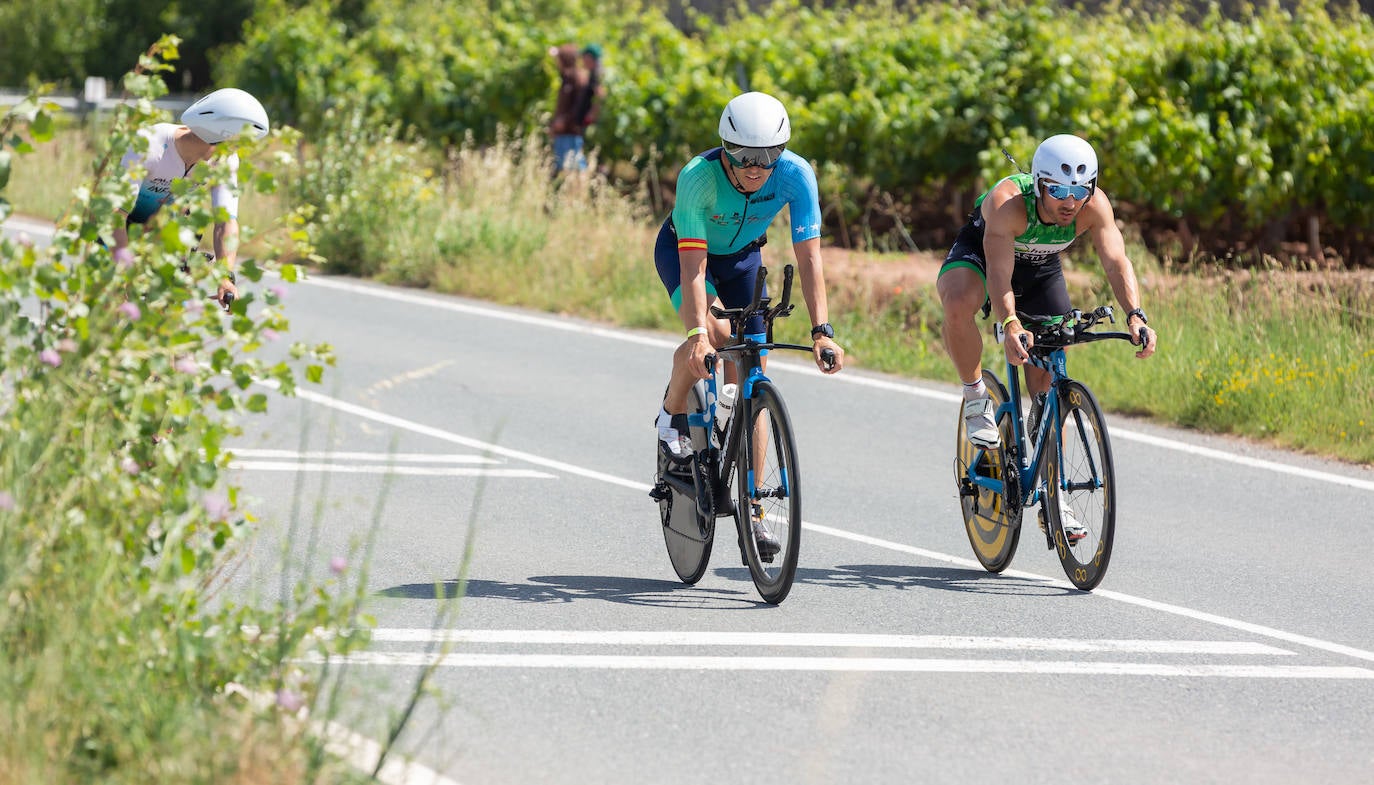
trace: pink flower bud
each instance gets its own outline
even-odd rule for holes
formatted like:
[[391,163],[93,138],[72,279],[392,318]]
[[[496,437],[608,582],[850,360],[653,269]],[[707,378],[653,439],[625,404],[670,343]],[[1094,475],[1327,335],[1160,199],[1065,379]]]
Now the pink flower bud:
[[141,312],[137,305],[127,300],[118,307],[119,312],[132,321],[137,321],[141,316]]
[[62,360],[58,352],[50,348],[41,351],[39,355],[40,361],[54,368],[60,366]]
[[293,714],[299,711],[304,705],[304,697],[293,691],[283,688],[276,693],[276,701],[277,705],[287,712]]
[[134,260],[134,256],[131,250],[127,247],[117,247],[113,253],[113,258],[117,268],[121,270],[125,270],[132,266]]

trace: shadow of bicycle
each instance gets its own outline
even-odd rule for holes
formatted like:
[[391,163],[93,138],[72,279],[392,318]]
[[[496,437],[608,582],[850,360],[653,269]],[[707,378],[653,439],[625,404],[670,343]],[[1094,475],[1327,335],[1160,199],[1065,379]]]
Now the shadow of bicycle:
[[[838,565],[827,569],[798,567],[795,583],[845,589],[894,590],[934,589],[964,593],[1024,596],[1057,596],[1086,594],[1070,588],[1030,578],[991,573],[980,570],[945,567],[879,564],[860,564],[856,565]],[[715,574],[725,579],[750,581],[748,570],[742,567],[715,569]]]
[[626,577],[581,575],[533,576],[522,582],[476,579],[466,581],[448,580],[442,582],[407,584],[380,590],[378,596],[391,598],[425,600],[454,599],[460,597],[475,599],[499,599],[528,603],[565,603],[587,600],[646,606],[723,610],[757,607],[763,605],[754,592],[746,571],[743,578],[748,587],[739,589],[714,587],[688,586],[680,582]]

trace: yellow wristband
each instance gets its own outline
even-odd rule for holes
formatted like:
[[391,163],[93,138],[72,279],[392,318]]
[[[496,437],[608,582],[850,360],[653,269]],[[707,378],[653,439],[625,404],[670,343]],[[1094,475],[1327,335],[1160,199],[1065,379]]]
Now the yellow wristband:
[[703,334],[707,334],[707,328],[704,326],[698,326],[687,331],[686,336],[689,338],[696,335]]
[[1004,331],[1008,325],[1011,321],[1017,321],[1019,324],[1019,319],[1016,314],[1012,314],[1002,321],[1002,326]]

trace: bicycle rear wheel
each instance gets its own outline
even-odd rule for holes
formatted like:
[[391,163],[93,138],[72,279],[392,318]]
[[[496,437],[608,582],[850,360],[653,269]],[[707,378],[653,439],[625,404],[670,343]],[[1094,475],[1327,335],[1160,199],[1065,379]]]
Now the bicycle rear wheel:
[[[735,469],[738,490],[737,521],[743,555],[757,589],[766,602],[777,605],[788,595],[795,577],[802,525],[796,447],[790,420],[780,395],[769,381],[760,381],[754,385],[751,427],[741,435],[742,454],[738,457]],[[760,522],[772,536],[764,542],[776,545],[776,553],[762,546],[754,531],[756,508],[763,513]],[[741,407],[736,404],[736,417]]]
[[[659,503],[664,538],[670,560],[676,573],[682,581],[690,585],[697,583],[705,573],[711,552],[715,527],[715,519],[700,514],[697,508],[695,494],[684,494],[670,486],[668,494]],[[690,467],[673,467],[655,443],[658,476],[673,472],[687,482],[687,488],[691,488],[692,478]],[[689,393],[688,404],[689,413],[705,412],[705,382],[698,382]],[[695,450],[706,444],[707,434],[704,428],[692,427],[690,437]]]
[[[1002,446],[997,450],[985,451],[970,444],[961,409],[958,415],[955,473],[961,492],[960,499],[966,531],[975,556],[986,570],[999,574],[1008,567],[1017,549],[1021,527],[1020,483],[1014,460],[1008,458],[1014,450],[1014,433],[1010,415],[1005,413],[998,421]],[[1000,406],[1010,398],[1006,388],[991,371],[983,370],[983,378],[994,404]],[[971,483],[972,473],[1002,482],[1006,495]]]
[[[1062,385],[1059,394],[1061,433],[1059,448],[1046,455],[1046,517],[1051,522],[1056,552],[1069,579],[1079,590],[1092,590],[1104,577],[1110,559],[1114,537],[1115,505],[1114,467],[1106,425],[1100,408],[1091,392],[1079,382],[1069,381]],[[1081,538],[1071,543],[1066,530],[1066,512],[1087,532]]]

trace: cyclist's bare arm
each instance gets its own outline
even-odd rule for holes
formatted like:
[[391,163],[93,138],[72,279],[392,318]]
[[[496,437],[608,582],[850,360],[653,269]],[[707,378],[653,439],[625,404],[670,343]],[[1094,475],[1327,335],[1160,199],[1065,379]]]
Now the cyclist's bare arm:
[[[985,199],[981,208],[985,222],[984,247],[988,293],[995,322],[1001,324],[1016,312],[1011,282],[1014,265],[1014,238],[1027,230],[1027,225],[1024,201],[1017,186],[1012,181],[1004,181]],[[1033,345],[1033,338],[1023,330],[1019,322],[1013,321],[1005,326],[1004,347],[1008,358],[1014,365],[1021,365],[1030,360],[1026,345]],[[1027,343],[1012,339],[1014,335],[1025,334]]]
[[[1137,279],[1132,265],[1126,253],[1124,239],[1115,220],[1113,208],[1107,195],[1099,189],[1084,207],[1083,213],[1091,220],[1088,231],[1115,296],[1123,311],[1127,312],[1142,307]],[[1143,358],[1155,353],[1156,343],[1154,332],[1134,317],[1128,317],[1127,331],[1134,336],[1141,327],[1146,327],[1146,341],[1136,356]]]
[[694,249],[679,251],[680,281],[682,300],[679,315],[685,330],[689,332],[698,327],[707,327],[709,332],[687,337],[690,348],[688,362],[690,369],[697,378],[707,378],[710,374],[705,365],[705,358],[713,349],[709,330],[714,318],[709,316],[705,277],[707,257],[707,251]]
[[[829,323],[827,293],[819,237],[794,243],[793,249],[801,276],[803,296],[813,325]],[[821,336],[813,342],[813,358],[824,373],[835,373],[843,367],[843,349],[832,339]],[[821,359],[821,351],[828,348],[834,352],[834,362],[828,365]]]
[[121,209],[116,209],[116,212],[119,217],[117,224],[113,231],[113,236],[115,243],[115,249],[120,248],[127,247],[129,242],[126,225],[128,217],[128,213]]

